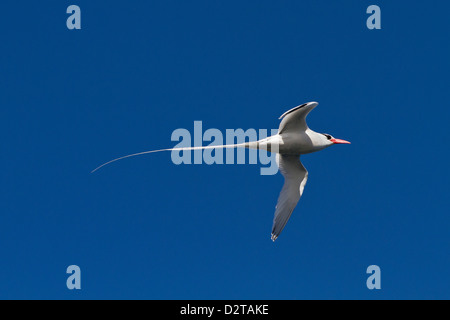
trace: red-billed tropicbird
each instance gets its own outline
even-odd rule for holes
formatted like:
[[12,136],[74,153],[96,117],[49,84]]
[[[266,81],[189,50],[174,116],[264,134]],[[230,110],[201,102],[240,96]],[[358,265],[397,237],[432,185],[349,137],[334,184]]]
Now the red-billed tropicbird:
[[310,102],[298,106],[287,111],[280,118],[281,122],[277,134],[258,141],[248,142],[239,144],[197,147],[189,147],[155,150],[137,153],[121,157],[110,161],[96,168],[92,172],[96,171],[102,167],[115,161],[134,156],[164,151],[180,151],[199,150],[221,148],[234,148],[241,147],[255,149],[263,149],[268,151],[277,153],[277,162],[280,170],[285,179],[284,185],[279,196],[274,217],[271,238],[274,242],[278,237],[285,226],[298,202],[303,192],[308,176],[308,172],[302,164],[300,160],[300,155],[315,152],[326,148],[335,144],[350,144],[350,142],[335,138],[328,134],[315,132],[308,127],[306,123],[306,117],[310,111],[314,109],[318,104],[317,102]]

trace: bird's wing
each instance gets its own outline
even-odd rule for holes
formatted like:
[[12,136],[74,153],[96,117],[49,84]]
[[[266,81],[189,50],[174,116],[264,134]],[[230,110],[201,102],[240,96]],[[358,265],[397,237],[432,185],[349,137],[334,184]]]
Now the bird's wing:
[[314,109],[318,104],[317,102],[312,102],[303,104],[292,109],[284,113],[280,118],[282,120],[279,127],[278,134],[289,132],[298,132],[305,131],[308,127],[306,123],[306,117],[310,111]]
[[303,192],[304,187],[307,181],[308,173],[304,166],[301,163],[299,155],[283,155],[277,154],[277,159],[279,168],[285,179],[284,185],[278,199],[273,223],[271,239],[275,241],[285,226],[298,202]]

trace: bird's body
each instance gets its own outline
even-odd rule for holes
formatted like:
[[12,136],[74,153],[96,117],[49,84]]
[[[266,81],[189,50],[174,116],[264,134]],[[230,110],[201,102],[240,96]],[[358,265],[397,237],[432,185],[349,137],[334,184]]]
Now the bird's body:
[[275,241],[285,226],[298,202],[303,192],[309,174],[300,161],[300,156],[306,154],[322,150],[334,144],[345,143],[350,143],[344,140],[336,139],[329,135],[316,132],[310,129],[306,123],[306,117],[310,111],[314,109],[319,103],[311,102],[299,106],[292,109],[283,114],[280,118],[282,120],[277,134],[254,143],[251,143],[245,147],[252,148],[262,149],[277,153],[277,160],[279,168],[285,179],[285,183],[278,199],[274,219],[272,230],[271,239]]
[[317,102],[310,102],[296,107],[285,112],[280,118],[282,120],[277,134],[261,140],[232,145],[176,148],[150,151],[143,152],[126,156],[112,160],[102,165],[93,171],[93,172],[110,163],[125,158],[145,154],[163,151],[211,149],[222,148],[232,148],[241,147],[253,149],[261,149],[277,153],[277,162],[280,170],[285,179],[284,185],[278,199],[272,228],[271,239],[275,241],[285,226],[298,202],[302,194],[309,174],[302,164],[300,160],[301,155],[319,151],[335,144],[349,144],[350,142],[343,140],[334,138],[330,135],[316,132],[310,129],[306,123],[306,117],[310,111],[314,109],[318,104]]
[[306,154],[319,151],[331,145],[324,144],[319,133],[313,131],[308,128],[306,131],[297,133],[289,133],[279,134],[260,140],[255,143],[250,142],[246,147],[253,149],[261,149],[281,154],[292,155],[297,155]]

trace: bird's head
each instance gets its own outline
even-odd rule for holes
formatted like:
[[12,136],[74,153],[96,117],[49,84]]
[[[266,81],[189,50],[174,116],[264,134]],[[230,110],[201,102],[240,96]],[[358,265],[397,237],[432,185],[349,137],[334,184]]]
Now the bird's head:
[[322,137],[323,142],[326,146],[330,146],[336,144],[352,144],[348,141],[344,140],[335,138],[332,136],[328,134],[324,133],[322,133],[323,139]]

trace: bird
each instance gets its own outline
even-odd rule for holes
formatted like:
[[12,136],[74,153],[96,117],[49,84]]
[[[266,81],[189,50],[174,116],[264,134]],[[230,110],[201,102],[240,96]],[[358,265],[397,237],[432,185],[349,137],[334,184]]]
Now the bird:
[[308,172],[301,162],[300,158],[302,155],[316,152],[337,144],[352,144],[348,141],[335,138],[329,134],[316,132],[310,129],[306,122],[306,116],[319,104],[316,102],[309,102],[297,106],[287,111],[280,116],[279,120],[281,120],[277,134],[268,137],[260,140],[236,144],[172,148],[147,151],[128,155],[109,161],[101,165],[92,171],[92,173],[109,164],[116,161],[127,158],[152,153],[167,151],[182,151],[199,150],[223,148],[237,148],[260,149],[276,153],[276,159],[279,170],[284,178],[284,183],[275,208],[271,234],[271,240],[275,241],[279,236],[285,227],[301,197],[308,178]]

